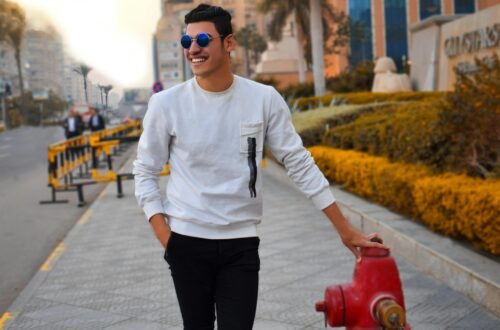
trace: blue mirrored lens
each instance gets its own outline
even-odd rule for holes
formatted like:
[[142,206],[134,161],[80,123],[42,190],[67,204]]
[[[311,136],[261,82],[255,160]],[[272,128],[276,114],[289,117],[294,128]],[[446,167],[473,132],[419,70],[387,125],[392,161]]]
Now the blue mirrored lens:
[[183,47],[184,48],[188,49],[191,45],[192,41],[190,36],[186,35],[183,35],[180,42]]
[[197,35],[196,40],[197,44],[201,47],[205,47],[209,44],[210,40],[210,37],[205,33],[201,33]]

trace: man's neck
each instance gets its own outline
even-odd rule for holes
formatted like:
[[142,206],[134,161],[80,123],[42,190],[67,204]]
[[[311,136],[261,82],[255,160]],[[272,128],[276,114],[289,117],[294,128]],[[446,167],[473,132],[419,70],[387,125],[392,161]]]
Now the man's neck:
[[228,71],[222,74],[218,74],[215,78],[215,75],[211,75],[207,77],[200,76],[196,76],[195,78],[199,86],[203,89],[210,92],[221,92],[227,90],[232,84],[234,79],[233,75],[231,71]]

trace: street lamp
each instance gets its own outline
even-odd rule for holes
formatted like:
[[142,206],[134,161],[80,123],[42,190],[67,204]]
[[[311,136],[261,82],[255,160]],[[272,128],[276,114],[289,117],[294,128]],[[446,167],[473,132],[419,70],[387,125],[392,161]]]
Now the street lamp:
[[105,109],[107,109],[108,105],[108,97],[109,93],[113,88],[113,86],[111,85],[106,85],[102,87],[104,88],[103,89],[105,94]]
[[104,108],[104,99],[103,92],[104,94],[104,89],[106,86],[98,84],[99,85],[97,85],[100,91],[101,100],[101,104],[103,110]]

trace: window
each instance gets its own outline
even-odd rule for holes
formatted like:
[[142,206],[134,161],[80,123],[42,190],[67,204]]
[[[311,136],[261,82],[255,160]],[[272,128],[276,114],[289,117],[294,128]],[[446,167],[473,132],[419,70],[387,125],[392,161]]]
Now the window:
[[399,72],[403,69],[404,65],[403,60],[403,56],[408,59],[407,29],[406,2],[398,0],[385,0],[385,9],[384,7],[385,18],[386,53],[388,57],[391,57],[397,65]]
[[441,0],[420,0],[420,19],[423,20],[428,17],[435,15],[440,15],[441,13]]
[[456,0],[454,1],[455,9],[455,14],[461,14],[474,13],[475,11],[475,0]]
[[350,62],[353,67],[362,62],[373,59],[372,41],[371,22],[371,0],[357,0],[355,1],[349,1],[349,14],[351,19],[350,34],[350,49],[351,47]]

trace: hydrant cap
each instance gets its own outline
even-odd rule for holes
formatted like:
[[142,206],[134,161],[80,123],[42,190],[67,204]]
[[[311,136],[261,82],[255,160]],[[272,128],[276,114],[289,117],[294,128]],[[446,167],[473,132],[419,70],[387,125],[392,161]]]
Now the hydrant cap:
[[389,250],[380,248],[371,247],[369,248],[363,248],[361,249],[361,253],[363,257],[386,257],[390,255],[390,254]]

